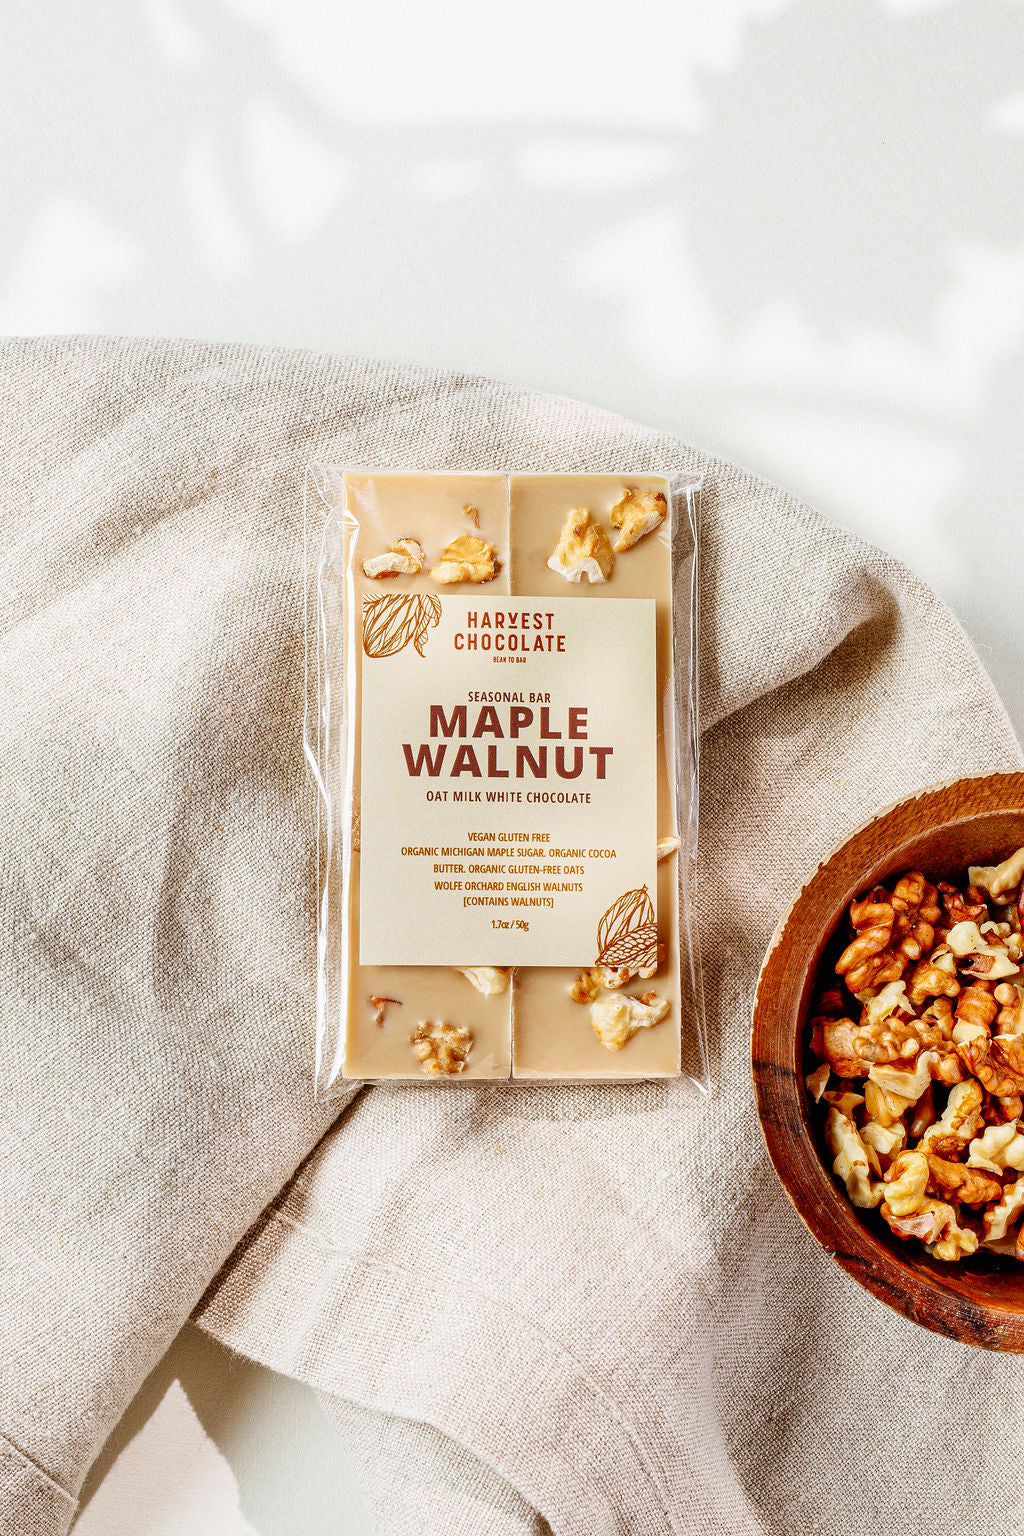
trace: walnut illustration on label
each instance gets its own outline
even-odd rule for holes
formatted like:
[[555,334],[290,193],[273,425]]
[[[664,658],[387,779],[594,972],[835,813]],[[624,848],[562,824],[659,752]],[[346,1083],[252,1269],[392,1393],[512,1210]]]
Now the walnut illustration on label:
[[658,966],[658,934],[654,908],[646,887],[624,892],[602,916],[597,929],[597,965],[628,970],[630,974],[646,978],[654,974]]
[[381,658],[397,654],[411,642],[420,656],[424,654],[424,646],[429,630],[438,624],[441,614],[440,601],[430,594],[407,594],[389,593],[378,597],[364,597],[363,616],[363,649],[368,657]]

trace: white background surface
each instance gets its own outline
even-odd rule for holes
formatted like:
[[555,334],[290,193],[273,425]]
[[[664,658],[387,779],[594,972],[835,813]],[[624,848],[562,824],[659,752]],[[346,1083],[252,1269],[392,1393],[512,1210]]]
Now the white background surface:
[[[957,610],[1023,731],[1024,691],[1020,665],[1024,360],[1024,4],[1007,0],[644,0],[604,14],[581,0],[525,0],[509,11],[456,0],[359,6],[321,0],[115,0],[107,5],[7,0],[0,14],[0,130],[4,151],[0,229],[0,331],[178,335],[295,345],[452,366],[582,398],[667,429],[777,480],[913,565]],[[145,1424],[81,1517],[82,1536],[265,1536],[369,1530],[342,1457],[310,1393],[227,1358],[189,1329],[148,1385],[101,1466]]]

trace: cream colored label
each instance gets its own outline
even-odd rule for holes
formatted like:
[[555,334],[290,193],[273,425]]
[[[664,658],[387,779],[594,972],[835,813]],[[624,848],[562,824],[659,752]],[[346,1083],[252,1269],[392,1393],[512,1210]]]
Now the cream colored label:
[[644,944],[656,917],[657,689],[654,599],[493,598],[390,593],[365,599],[362,617],[361,738],[360,962],[377,965],[582,966]]

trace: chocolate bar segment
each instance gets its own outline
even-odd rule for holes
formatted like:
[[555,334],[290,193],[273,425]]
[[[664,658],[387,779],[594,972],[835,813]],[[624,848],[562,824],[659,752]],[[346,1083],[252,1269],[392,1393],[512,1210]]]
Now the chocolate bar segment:
[[[365,607],[384,599],[392,608],[405,599],[468,591],[509,592],[508,488],[506,476],[381,473],[347,473],[344,477],[346,596],[346,689],[350,742],[351,806],[341,816],[352,832],[346,870],[343,920],[349,964],[345,999],[345,1075],[350,1078],[408,1078],[433,1082],[441,1078],[507,1078],[511,1072],[510,987],[487,996],[456,970],[438,966],[366,965],[359,963],[362,800],[360,734],[364,656],[361,627]],[[446,551],[467,537],[487,545],[496,552],[497,573],[487,581],[439,581],[429,574],[442,565]],[[388,576],[368,576],[364,570],[401,541],[416,541],[425,556],[419,571]],[[449,561],[445,577],[456,574]],[[467,965],[482,957],[466,955]]]
[[[632,974],[620,986],[600,987],[600,980],[617,981],[630,960],[646,960],[641,969],[650,971],[651,955],[611,949],[596,976],[602,953],[596,928],[589,966],[572,968],[524,968],[518,973],[513,1016],[513,1074],[519,1078],[645,1078],[677,1075],[680,1069],[680,1019],[676,731],[672,671],[672,593],[669,486],[661,476],[526,475],[510,477],[510,544],[512,589],[540,596],[570,593],[584,601],[612,604],[619,599],[649,597],[655,600],[657,647],[657,839],[662,840],[662,857],[651,896],[657,931],[654,972],[647,975]],[[589,514],[583,538],[594,525],[606,532],[615,560],[605,581],[570,580],[549,564],[567,520],[576,509]],[[615,551],[628,519],[657,516],[657,497],[664,498],[665,516],[628,548]],[[628,674],[634,659],[623,652],[618,665]],[[616,506],[622,508],[623,527],[614,527]],[[614,606],[608,606],[609,623],[615,624]],[[662,1003],[669,1008],[656,1023]]]

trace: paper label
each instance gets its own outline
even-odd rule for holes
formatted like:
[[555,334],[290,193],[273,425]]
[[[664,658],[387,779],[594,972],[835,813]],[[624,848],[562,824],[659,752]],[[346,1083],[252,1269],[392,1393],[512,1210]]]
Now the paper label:
[[654,600],[455,596],[391,592],[363,599],[359,691],[361,836],[359,958],[363,965],[581,966],[632,959],[651,943],[656,920],[657,690]]

